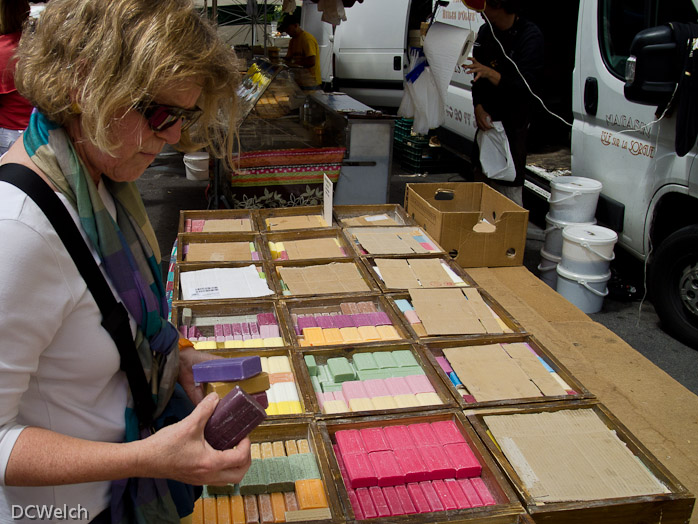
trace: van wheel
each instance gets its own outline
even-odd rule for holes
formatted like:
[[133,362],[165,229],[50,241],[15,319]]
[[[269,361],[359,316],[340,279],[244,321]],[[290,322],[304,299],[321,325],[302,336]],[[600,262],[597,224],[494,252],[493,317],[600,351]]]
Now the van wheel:
[[669,236],[659,247],[653,257],[650,275],[650,289],[653,302],[663,328],[673,337],[698,350],[698,224],[683,228]]

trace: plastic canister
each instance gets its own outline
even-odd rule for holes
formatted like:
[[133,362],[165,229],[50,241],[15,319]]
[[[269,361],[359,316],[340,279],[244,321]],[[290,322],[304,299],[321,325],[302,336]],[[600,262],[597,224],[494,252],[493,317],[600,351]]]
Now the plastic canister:
[[615,258],[613,250],[618,237],[615,231],[601,226],[593,225],[572,225],[564,228],[562,232],[563,243],[562,248],[562,259],[560,263],[567,270],[576,273],[586,275],[602,275],[609,271],[610,262]]
[[551,195],[548,201],[550,205],[549,215],[554,219],[577,223],[588,223],[593,221],[595,215],[598,198],[602,188],[601,182],[589,178],[570,176],[561,176],[551,180]]
[[190,180],[207,180],[209,177],[209,152],[192,152],[184,155],[183,160],[185,167],[186,178]]
[[556,269],[561,259],[561,257],[550,254],[543,248],[540,253],[541,257],[541,261],[537,268],[540,274],[540,279],[553,289],[556,290],[557,280],[557,273]]
[[595,218],[590,222],[582,223],[570,222],[553,218],[549,212],[545,218],[547,226],[545,233],[544,249],[548,254],[559,258],[562,254],[562,246],[563,242],[562,233],[563,228],[572,225],[592,225],[596,223]]
[[601,275],[582,275],[568,270],[561,265],[558,265],[556,270],[558,275],[557,284],[557,292],[584,312],[588,314],[595,313],[601,310],[604,298],[608,295],[607,283],[611,276],[610,271]]

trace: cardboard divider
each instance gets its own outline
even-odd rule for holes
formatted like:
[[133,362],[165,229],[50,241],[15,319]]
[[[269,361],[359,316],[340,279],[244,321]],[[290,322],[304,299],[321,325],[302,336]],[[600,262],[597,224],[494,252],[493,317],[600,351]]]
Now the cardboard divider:
[[358,227],[344,228],[343,231],[354,250],[359,256],[399,255],[413,257],[432,256],[436,254],[443,254],[444,250],[432,236],[424,229],[418,226],[404,226],[396,227]]
[[[409,256],[365,256],[361,258],[369,272],[376,281],[382,292],[387,293],[404,293],[411,287],[423,287],[427,288],[438,287],[476,287],[475,282],[465,271],[448,256],[438,255],[416,258]],[[421,266],[431,259],[438,260],[444,266],[448,267],[455,275],[463,280],[463,284],[457,284],[448,278],[448,274],[443,269],[435,274],[436,278],[427,280],[426,285],[418,286],[414,284],[407,287],[389,287],[390,280],[386,283],[386,276],[377,271],[378,264],[397,264],[401,265],[408,264],[408,260],[416,260]],[[396,266],[391,269],[391,274],[395,280],[404,280],[406,274],[412,278],[413,272],[410,267],[400,267]]]
[[530,522],[524,509],[517,500],[516,495],[508,483],[504,475],[464,416],[459,411],[425,411],[418,414],[401,414],[318,421],[318,427],[323,440],[324,448],[329,452],[329,461],[343,508],[349,522],[358,522],[349,497],[348,490],[344,482],[333,447],[336,443],[335,433],[342,430],[360,430],[370,428],[452,421],[456,426],[482,467],[481,479],[496,501],[493,505],[471,508],[406,515],[381,517],[362,520],[362,522],[374,522],[378,524],[394,524],[401,521],[407,524],[456,522],[477,524],[514,523]]
[[[200,234],[213,233],[227,233],[250,232],[258,231],[258,222],[255,210],[241,209],[233,209],[229,210],[181,210],[180,213],[178,227],[178,233],[199,232]],[[204,221],[204,229],[200,232],[187,229],[188,220],[191,227],[191,222],[196,221]]]
[[[479,410],[465,410],[467,417],[516,490],[524,506],[535,521],[548,523],[589,522],[608,524],[620,522],[644,522],[683,523],[689,520],[695,500],[685,487],[630,433],[626,427],[601,404],[588,399],[570,404],[557,403],[521,406],[517,408],[499,408]],[[637,466],[637,461],[645,467],[639,471],[651,473],[668,492],[619,497],[563,502],[550,502],[534,497],[503,451],[499,444],[495,442],[485,417],[489,416],[506,417],[546,413],[573,413],[593,413],[608,430],[623,442],[625,453],[630,452],[636,459],[631,461],[632,466]],[[555,475],[565,478],[580,474],[581,466],[575,467],[569,464],[546,460],[548,471],[533,469],[527,461],[527,478],[539,480],[536,474]],[[607,452],[594,458],[599,461],[598,471],[605,472],[622,487],[625,482],[624,471],[619,468],[620,462],[614,462]],[[550,442],[541,443],[541,458],[550,455]],[[565,442],[558,425],[552,432],[558,442]],[[586,429],[579,420],[574,426],[580,435],[585,435]],[[576,453],[566,453],[568,463],[580,459]],[[574,482],[581,485],[583,479]],[[516,437],[522,436],[519,429]],[[581,490],[579,498],[583,498]]]
[[[378,413],[384,414],[391,413],[406,413],[427,410],[449,409],[457,406],[452,395],[426,359],[419,348],[413,344],[405,342],[406,343],[382,344],[362,347],[350,346],[331,348],[303,348],[294,352],[296,367],[299,371],[300,382],[310,409],[317,419],[345,418],[359,416],[374,416]],[[353,363],[355,355],[366,354],[385,353],[409,350],[432,386],[441,403],[400,408],[367,410],[359,411],[347,411],[336,413],[325,413],[321,408],[317,392],[313,384],[312,376],[307,364],[306,357],[310,357],[319,365],[326,365],[328,359],[342,357]],[[359,380],[355,376],[354,381]]]
[[[307,299],[286,299],[281,301],[279,310],[284,324],[287,328],[290,340],[294,346],[301,346],[298,336],[294,329],[293,314],[307,314],[319,312],[333,313],[342,311],[342,304],[364,302],[371,302],[377,311],[386,313],[401,340],[411,340],[411,335],[400,318],[386,299],[380,295],[363,295],[348,297],[331,297]],[[357,342],[353,345],[369,345],[385,343],[387,341],[378,341],[374,342]]]
[[[285,260],[294,261],[333,258],[340,258],[342,250],[346,259],[355,259],[355,253],[340,229],[317,229],[310,230],[279,232],[269,232],[264,235],[266,248],[269,253],[269,260],[274,262]],[[269,243],[283,243],[287,254],[288,258],[275,257],[270,247]]]
[[[300,206],[296,207],[260,209],[256,212],[258,230],[262,232],[274,232],[295,230],[324,229],[336,228],[337,224],[333,221],[333,224],[323,224],[318,221],[318,217],[322,218],[324,209],[323,206]],[[269,220],[276,223],[270,225]]]
[[[379,293],[379,287],[360,260],[340,258],[338,259],[287,261],[275,261],[271,266],[276,289],[286,298],[302,298],[316,296],[345,295],[352,296]],[[280,268],[299,268],[304,269],[309,268],[310,273],[302,270],[303,287],[308,292],[294,293],[283,286]],[[342,287],[336,284],[341,280],[346,282],[345,275],[355,279],[351,290],[342,291]],[[342,274],[340,280],[332,278],[326,281],[321,278],[334,270]]]
[[375,205],[341,205],[333,207],[333,211],[335,220],[341,228],[354,227],[413,226],[417,224],[410,216],[409,217],[402,206],[397,204],[377,204]]
[[[194,263],[217,265],[223,262],[257,262],[269,259],[268,248],[260,235],[255,233],[183,233],[178,236],[177,264]],[[246,247],[245,243],[254,245],[254,256],[252,246]]]
[[[543,346],[531,335],[518,334],[505,340],[455,340],[429,341],[422,344],[426,358],[462,408],[469,409],[487,407],[507,406],[555,401],[571,403],[578,400],[594,398],[594,395],[590,392]],[[544,363],[532,370],[525,368],[523,374],[508,375],[496,359],[492,359],[490,372],[485,375],[480,372],[487,365],[487,361],[480,361],[477,368],[467,369],[478,379],[482,377],[492,381],[492,386],[496,388],[497,382],[508,388],[515,380],[527,380],[532,384],[531,370],[537,376],[554,371],[569,387],[573,394],[548,395],[541,392],[540,396],[535,396],[502,398],[497,400],[480,400],[465,397],[472,394],[465,385],[458,386],[453,382],[463,382],[465,377],[459,377],[454,381],[436,359],[445,358],[444,350],[455,348],[476,348],[492,344],[527,344]],[[467,356],[464,354],[463,366],[468,366]],[[556,380],[542,377],[543,380]]]

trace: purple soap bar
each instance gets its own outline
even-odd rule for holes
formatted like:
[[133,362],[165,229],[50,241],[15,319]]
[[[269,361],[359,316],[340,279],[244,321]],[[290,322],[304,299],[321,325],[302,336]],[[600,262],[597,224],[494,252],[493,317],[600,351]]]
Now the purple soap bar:
[[264,409],[266,410],[268,408],[269,404],[268,398],[265,390],[251,395],[254,400]]
[[338,315],[334,317],[335,327],[340,328],[355,327],[353,322],[349,315],[341,314],[343,315]]
[[306,316],[302,317],[299,317],[297,321],[297,325],[300,330],[307,328],[314,327],[318,327],[317,321],[316,321],[315,317],[311,316]]
[[262,372],[260,356],[248,356],[242,357],[214,359],[192,365],[194,382],[201,383],[227,381],[238,381],[252,377]]
[[263,325],[269,325],[276,324],[276,320],[274,314],[272,313],[261,313],[257,314],[257,322],[260,326]]
[[317,316],[315,319],[317,326],[323,329],[329,329],[334,327],[334,323],[332,319],[333,318],[328,315],[328,316],[321,315],[323,316]]
[[250,396],[237,386],[220,401],[204,428],[204,435],[208,443],[215,449],[222,450],[233,448],[267,417],[263,408]]
[[360,313],[356,314],[352,314],[351,317],[353,323],[355,327],[369,326],[373,325],[371,321],[370,315],[366,313]]
[[380,311],[382,312],[376,312],[371,314],[376,326],[381,325],[392,325],[390,318],[387,313]]
[[223,331],[224,336],[229,337],[231,337],[231,341],[232,339],[233,334],[232,331],[232,324],[228,323],[227,323],[223,325],[223,327],[224,333]]

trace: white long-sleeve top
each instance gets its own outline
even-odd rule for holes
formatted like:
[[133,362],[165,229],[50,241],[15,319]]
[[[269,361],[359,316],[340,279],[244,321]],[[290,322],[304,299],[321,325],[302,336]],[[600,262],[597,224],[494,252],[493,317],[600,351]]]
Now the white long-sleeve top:
[[[122,442],[125,429],[124,415],[128,384],[124,373],[119,370],[120,356],[111,336],[101,327],[101,314],[76,266],[44,214],[26,194],[10,184],[0,182],[0,237],[3,247],[0,263],[0,522],[37,522],[31,518],[37,513],[32,505],[66,508],[85,508],[78,516],[89,518],[70,522],[88,522],[109,505],[110,482],[99,482],[47,487],[5,487],[5,471],[14,444],[25,427],[36,426],[74,437],[96,441]],[[63,196],[59,195],[84,237],[76,212]],[[114,204],[104,190],[100,191],[109,209]],[[33,512],[18,520],[20,508],[29,508]]]

